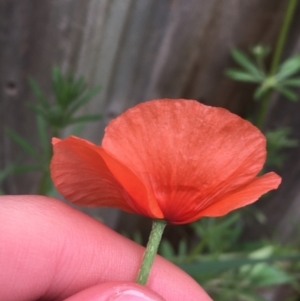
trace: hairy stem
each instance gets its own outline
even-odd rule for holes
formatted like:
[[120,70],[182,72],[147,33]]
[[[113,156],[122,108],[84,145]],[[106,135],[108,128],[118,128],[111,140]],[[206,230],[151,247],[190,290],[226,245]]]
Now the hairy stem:
[[145,285],[147,282],[154,259],[157,253],[158,249],[166,223],[165,221],[161,220],[154,220],[153,223],[152,228],[147,245],[138,274],[136,281],[138,284]]

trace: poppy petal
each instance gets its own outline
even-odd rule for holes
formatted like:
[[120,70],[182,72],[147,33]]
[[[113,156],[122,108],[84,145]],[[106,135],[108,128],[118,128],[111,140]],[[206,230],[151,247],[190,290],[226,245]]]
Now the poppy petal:
[[[162,214],[153,196],[149,195],[145,186],[128,168],[108,154],[103,148],[95,145],[85,140],[72,136],[64,140],[53,138],[54,156],[51,165],[52,178],[57,188],[67,199],[76,204],[86,206],[102,206],[117,207],[126,211],[140,214],[155,218],[163,218]],[[135,191],[135,197],[150,200],[146,207],[141,205],[129,196],[131,191]],[[125,182],[127,191],[122,188]],[[77,187],[81,187],[80,191]]]
[[[104,149],[133,171],[152,191],[164,215],[165,220],[174,221],[174,216],[189,214],[191,208],[197,206],[196,214],[213,204],[216,194],[226,195],[251,181],[262,168],[266,157],[266,140],[260,131],[250,123],[222,108],[216,108],[204,105],[192,100],[166,100],[154,100],[140,104],[128,110],[109,124],[106,130],[102,144]],[[147,199],[139,201],[146,206]]]
[[[152,194],[149,190],[139,178],[126,166],[125,166],[112,156],[106,152],[103,148],[99,148],[99,153],[105,162],[108,167],[110,171],[122,186],[122,187],[126,187],[126,192],[132,197],[127,199],[127,203],[133,208],[135,212],[149,217],[159,219],[163,218],[163,215],[158,205],[156,200]],[[146,200],[146,202],[140,202],[140,200]]]
[[105,162],[98,153],[98,147],[87,141],[74,137],[70,137],[64,140],[54,139],[53,146],[54,153],[51,164],[51,175],[55,185],[59,192],[68,200],[78,205],[87,206],[106,206],[117,207],[129,212],[135,212],[124,200],[128,196],[120,184],[116,180],[108,168]]
[[243,207],[252,203],[256,201],[261,196],[269,191],[277,188],[281,182],[281,178],[277,174],[270,172],[260,177],[256,178],[244,187],[237,191],[229,195],[220,201],[218,201],[211,205],[201,212],[201,216],[200,216],[195,219],[205,216],[215,217],[224,215],[233,210]]

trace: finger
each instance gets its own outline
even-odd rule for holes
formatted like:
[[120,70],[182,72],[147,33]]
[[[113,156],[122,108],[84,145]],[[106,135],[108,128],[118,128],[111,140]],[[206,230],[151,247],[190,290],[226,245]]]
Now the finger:
[[[61,300],[89,287],[106,282],[119,281],[134,282],[140,264],[144,249],[131,241],[121,236],[97,221],[78,211],[54,199],[38,196],[7,196],[0,198],[0,284],[0,300],[15,301],[20,301],[44,299]],[[178,300],[203,301],[211,300],[196,282],[178,268],[160,257],[156,257],[147,286],[167,300]]]
[[71,297],[66,299],[65,301],[102,301],[138,301],[164,301],[166,300],[146,287],[138,285],[134,283],[114,282],[106,283],[91,287]]

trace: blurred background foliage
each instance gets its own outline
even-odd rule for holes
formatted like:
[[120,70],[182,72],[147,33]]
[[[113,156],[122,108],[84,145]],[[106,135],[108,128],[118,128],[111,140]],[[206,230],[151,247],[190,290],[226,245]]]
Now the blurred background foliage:
[[[217,1],[191,1],[188,7],[185,1],[136,1],[100,1],[73,2],[72,7],[58,2],[52,7],[49,0],[39,4],[36,13],[49,16],[47,23],[54,31],[58,30],[58,52],[52,55],[52,60],[41,59],[41,68],[32,62],[30,54],[24,57],[18,52],[13,52],[12,58],[17,57],[32,65],[32,72],[26,72],[12,64],[5,69],[10,57],[5,51],[0,53],[3,64],[2,81],[5,87],[0,103],[1,125],[1,150],[0,190],[2,194],[24,193],[26,180],[30,178],[30,189],[25,192],[57,196],[49,175],[49,163],[52,155],[51,138],[77,134],[100,143],[100,133],[109,120],[136,103],[151,98],[175,97],[192,98],[213,105],[224,106],[243,115],[266,134],[268,155],[265,170],[274,169],[283,176],[283,188],[279,191],[276,204],[276,192],[264,198],[264,202],[275,208],[279,217],[267,208],[253,206],[238,211],[221,218],[205,218],[185,227],[169,227],[160,247],[160,254],[179,266],[193,277],[205,288],[215,301],[231,300],[235,301],[300,300],[300,271],[299,210],[294,210],[295,223],[287,212],[284,222],[290,221],[291,235],[282,236],[284,227],[278,226],[281,213],[278,203],[283,196],[291,200],[280,206],[293,207],[298,196],[298,189],[292,196],[285,193],[298,185],[299,163],[298,107],[300,80],[300,66],[299,5],[297,0],[277,1],[254,1],[250,4],[222,5]],[[29,27],[28,19],[36,17],[29,14],[29,8],[23,3],[5,0],[0,5],[6,15],[5,22],[14,22],[12,29],[3,43],[6,49],[19,48],[24,41],[13,38],[15,33],[21,33],[24,24],[45,43],[44,57],[48,58],[46,46],[53,43],[51,35],[42,40],[43,31]],[[113,227],[141,244],[145,244],[148,234],[148,224],[143,220],[128,221],[128,215],[122,215]],[[229,22],[232,11],[236,13],[244,29],[232,43],[234,33],[241,24],[235,18],[236,26]],[[207,46],[211,38],[222,46],[213,56],[212,46]],[[204,58],[214,68],[214,60],[224,60],[214,69],[207,69]],[[6,112],[21,116],[20,122],[11,121]],[[112,33],[122,32],[118,41],[111,45]],[[214,22],[224,22],[228,31],[222,32],[220,24],[217,30]],[[68,63],[56,63],[61,51]],[[22,11],[27,13],[27,19],[14,20]],[[83,10],[86,17],[86,24],[78,17]],[[57,14],[51,18],[46,12],[49,8]],[[217,78],[220,92],[215,92],[216,83],[213,78]],[[290,122],[290,113],[295,111],[294,122]],[[249,25],[255,17],[258,26]],[[110,221],[112,212],[105,212],[103,220],[107,214]],[[65,20],[71,8],[72,18]],[[138,39],[145,31],[147,38]],[[80,35],[75,30],[82,25]],[[200,43],[207,51],[199,50]],[[34,54],[40,51],[29,47]],[[287,50],[293,46],[295,54]],[[70,26],[65,30],[64,21]],[[124,219],[129,226],[123,227]],[[75,51],[78,42],[81,48]],[[199,93],[198,86],[205,92]],[[220,97],[225,98],[225,102],[220,101]],[[103,218],[96,213],[97,218]]]

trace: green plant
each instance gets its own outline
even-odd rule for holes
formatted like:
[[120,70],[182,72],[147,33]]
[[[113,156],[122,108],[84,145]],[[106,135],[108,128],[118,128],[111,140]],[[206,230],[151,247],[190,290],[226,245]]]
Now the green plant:
[[54,102],[52,103],[48,100],[40,88],[36,81],[32,78],[29,79],[29,83],[39,103],[29,105],[30,108],[45,121],[46,125],[52,130],[52,135],[59,136],[61,130],[70,125],[85,122],[95,121],[100,119],[101,115],[98,114],[94,115],[85,115],[77,117],[75,115],[80,108],[88,102],[100,91],[100,87],[96,87],[89,90],[83,77],[75,78],[74,74],[70,72],[64,76],[58,67],[54,67],[52,73],[52,88],[54,95]]
[[77,124],[81,126],[85,123],[101,119],[101,114],[89,115],[85,115],[77,116],[77,112],[81,108],[88,102],[100,91],[100,87],[89,89],[83,77],[76,78],[73,73],[69,72],[64,76],[58,67],[54,67],[52,71],[52,85],[53,97],[48,97],[44,94],[36,81],[32,78],[29,79],[29,83],[32,90],[37,99],[37,103],[28,105],[35,113],[39,147],[36,148],[29,142],[11,129],[6,130],[7,135],[22,149],[23,153],[30,157],[32,163],[24,165],[19,163],[9,167],[2,172],[2,181],[11,173],[26,173],[31,171],[35,171],[41,173],[41,178],[38,190],[38,194],[52,194],[54,190],[50,176],[49,170],[49,166],[52,155],[51,137],[60,137],[62,132],[66,127]]
[[283,152],[284,149],[297,147],[299,145],[299,141],[298,140],[289,138],[290,135],[292,131],[289,127],[281,127],[277,129],[272,131],[268,131],[266,132],[267,144],[267,153],[268,153],[266,165],[273,165],[278,167],[282,167],[284,162],[286,158],[286,156]]
[[[230,79],[251,83],[257,85],[253,96],[254,100],[259,101],[258,110],[258,114],[253,118],[253,123],[262,130],[263,128],[271,96],[273,92],[278,92],[290,101],[297,101],[297,95],[293,89],[300,87],[300,76],[296,76],[300,71],[300,54],[288,58],[281,63],[281,58],[290,26],[296,11],[298,0],[289,0],[280,31],[272,59],[270,67],[267,69],[266,58],[271,52],[270,48],[259,45],[252,48],[251,51],[252,58],[245,53],[237,49],[233,49],[231,53],[234,60],[240,69],[228,69],[225,73]],[[285,158],[281,153],[287,148],[291,148],[299,146],[297,140],[290,138],[291,132],[287,127],[283,127],[270,131],[265,131],[269,153],[267,161],[267,165],[274,165],[278,167],[282,166]]]
[[[258,116],[253,118],[253,123],[261,129],[266,115],[265,111],[266,99],[269,100],[270,94],[275,91],[281,94],[291,101],[297,101],[297,94],[291,89],[294,88],[300,87],[300,77],[295,77],[296,74],[300,72],[300,55],[289,58],[280,65],[278,67],[276,72],[266,72],[265,58],[269,54],[270,50],[269,48],[258,45],[253,48],[251,52],[253,57],[252,60],[244,53],[237,49],[232,50],[232,56],[235,61],[240,67],[240,69],[230,69],[225,72],[227,76],[237,81],[240,81],[257,84],[257,88],[255,89],[253,99],[259,102]],[[264,131],[266,132],[268,156],[266,164],[281,167],[287,157],[283,155],[283,151],[288,148],[293,148],[299,145],[297,140],[290,137],[292,133],[291,129],[287,127],[279,127],[278,129]]]
[[226,75],[234,80],[252,83],[256,83],[258,86],[254,93],[254,100],[260,100],[270,92],[277,91],[291,101],[297,101],[297,95],[293,92],[292,88],[300,87],[300,77],[294,77],[300,70],[300,55],[289,58],[280,65],[275,73],[273,74],[266,72],[265,59],[271,49],[257,44],[251,51],[254,58],[252,60],[243,52],[237,49],[233,49],[231,53],[234,60],[240,67],[240,69],[229,69],[226,71]]
[[243,228],[243,220],[240,212],[234,212],[227,217],[215,219],[204,218],[192,224],[191,227],[194,231],[194,236],[191,238],[186,238],[180,241],[176,248],[168,240],[163,240],[160,249],[160,254],[179,266],[199,282],[215,301],[223,301],[227,300],[240,301],[266,301],[261,294],[261,290],[276,286],[277,285],[288,284],[293,287],[296,291],[300,291],[297,282],[300,276],[297,267],[300,255],[296,248],[289,246],[282,247],[271,241],[267,240],[263,240],[241,243],[241,236]]

